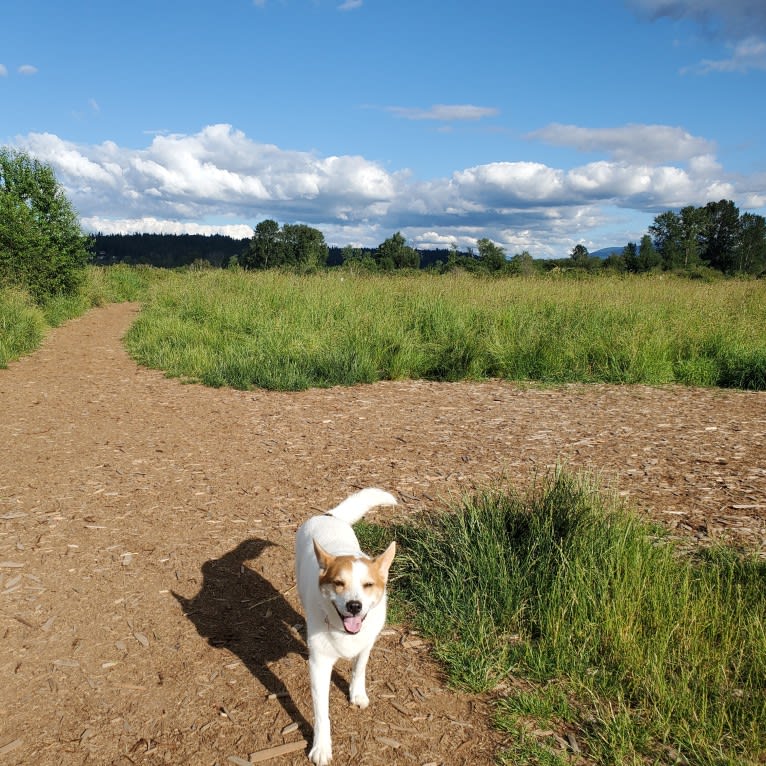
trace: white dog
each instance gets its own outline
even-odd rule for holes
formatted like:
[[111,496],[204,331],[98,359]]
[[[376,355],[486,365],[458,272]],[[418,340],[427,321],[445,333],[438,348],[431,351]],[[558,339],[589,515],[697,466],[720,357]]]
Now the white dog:
[[373,560],[362,552],[351,525],[363,517],[368,510],[379,505],[396,505],[396,499],[386,491],[368,487],[356,493],[325,514],[311,518],[298,529],[296,540],[296,572],[299,594],[305,612],[311,689],[314,715],[314,740],[308,757],[317,766],[327,766],[332,757],[331,728],[329,714],[329,697],[332,669],[339,658],[353,659],[353,665],[349,693],[350,702],[364,709],[370,704],[366,691],[365,674],[370,651],[385,622],[386,614],[386,586],[389,569],[395,553],[395,542],[391,543],[384,553]]

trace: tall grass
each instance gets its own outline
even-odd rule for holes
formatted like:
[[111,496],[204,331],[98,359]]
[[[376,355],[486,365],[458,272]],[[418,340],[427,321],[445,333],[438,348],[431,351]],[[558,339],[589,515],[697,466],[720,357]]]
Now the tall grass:
[[45,318],[42,311],[34,303],[29,295],[21,291],[13,289],[0,290],[0,367],[7,367],[8,363],[29,352],[38,346],[43,339],[46,327]]
[[514,735],[504,763],[567,763],[560,741],[571,731],[590,762],[602,764],[687,763],[700,764],[756,764],[766,753],[766,563],[725,549],[709,551],[696,558],[681,555],[660,534],[606,499],[587,479],[559,472],[523,495],[497,488],[466,497],[448,512],[390,530],[399,542],[394,588],[418,629],[435,640],[435,649],[454,684],[476,690],[492,689],[503,681],[506,691],[497,705],[497,725]]
[[334,272],[303,276],[273,272],[258,273],[207,271],[175,274],[150,289],[146,309],[127,337],[129,348],[138,361],[184,379],[220,386],[296,389],[403,378],[443,380],[501,378],[551,383],[582,382],[714,385],[766,389],[766,284],[754,281],[723,281],[705,284],[670,278],[609,278],[578,281],[547,278],[494,280],[462,275],[439,277],[427,275],[355,275]]

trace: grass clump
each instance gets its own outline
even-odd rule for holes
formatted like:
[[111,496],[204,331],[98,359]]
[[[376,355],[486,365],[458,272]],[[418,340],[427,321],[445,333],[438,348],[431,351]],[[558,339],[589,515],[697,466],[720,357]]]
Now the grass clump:
[[45,335],[46,325],[44,314],[27,293],[14,289],[0,290],[0,367],[5,368],[9,362],[31,351],[39,345]]
[[[692,557],[682,555],[661,534],[607,500],[587,479],[558,472],[523,496],[498,488],[468,496],[448,512],[392,530],[399,542],[394,588],[416,628],[434,639],[435,650],[454,684],[474,690],[506,689],[496,707],[497,725],[512,734],[513,749],[503,756],[507,764],[569,763],[559,744],[564,733],[573,731],[588,762],[623,764],[687,762],[697,764],[756,764],[766,751],[766,563],[723,548]],[[556,730],[558,739],[539,734]]]

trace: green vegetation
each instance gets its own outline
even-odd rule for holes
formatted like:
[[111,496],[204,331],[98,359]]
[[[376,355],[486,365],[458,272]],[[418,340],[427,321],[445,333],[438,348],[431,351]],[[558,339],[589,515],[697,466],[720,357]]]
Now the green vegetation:
[[289,390],[403,378],[445,380],[499,378],[549,383],[590,382],[704,385],[766,390],[766,283],[734,280],[707,283],[657,277],[490,279],[455,273],[449,279],[426,275],[378,275],[326,272],[303,276],[278,271],[204,270],[170,274],[150,290],[145,309],[127,336],[128,347],[138,362],[183,379],[209,385]]
[[0,147],[0,285],[26,290],[39,303],[53,296],[76,294],[81,285],[85,266],[90,260],[88,241],[81,233],[76,214],[50,167],[22,152]]
[[393,572],[394,600],[420,632],[434,640],[434,649],[454,685],[478,691],[497,689],[496,724],[509,733],[512,745],[501,761],[512,765],[581,763],[563,743],[570,732],[589,763],[610,764],[682,763],[743,765],[760,763],[766,748],[766,562],[723,549],[710,550],[693,557],[681,554],[657,530],[638,521],[584,477],[574,477],[561,470],[523,495],[499,487],[465,497],[447,512],[389,529],[360,524],[360,537],[374,552],[395,537],[400,545]]

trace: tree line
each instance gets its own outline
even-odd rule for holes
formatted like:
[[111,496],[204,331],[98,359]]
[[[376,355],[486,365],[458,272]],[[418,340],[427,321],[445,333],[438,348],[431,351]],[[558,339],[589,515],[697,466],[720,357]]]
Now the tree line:
[[699,207],[688,206],[678,211],[667,211],[657,215],[640,242],[630,242],[604,258],[592,256],[584,245],[577,244],[567,258],[535,259],[527,250],[509,257],[503,248],[487,238],[477,240],[475,247],[419,250],[409,245],[401,232],[397,232],[376,247],[328,246],[321,231],[304,224],[283,224],[269,218],[258,223],[250,240],[236,240],[222,236],[178,235],[95,235],[98,264],[124,261],[164,266],[180,266],[207,263],[217,266],[251,269],[285,268],[305,273],[338,266],[364,271],[427,270],[444,273],[459,269],[475,273],[522,275],[570,269],[639,273],[655,271],[672,271],[698,275],[718,272],[728,275],[766,275],[766,218],[750,213],[742,214],[731,200],[722,200]]

